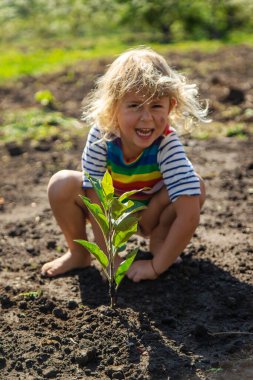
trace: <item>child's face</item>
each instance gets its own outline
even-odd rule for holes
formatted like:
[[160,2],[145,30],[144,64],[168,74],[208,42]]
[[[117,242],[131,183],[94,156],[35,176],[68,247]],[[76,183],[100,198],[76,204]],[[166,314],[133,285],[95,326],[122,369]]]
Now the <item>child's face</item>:
[[149,100],[141,93],[130,92],[125,95],[119,103],[117,109],[117,118],[123,149],[125,159],[135,158],[139,154],[147,147],[149,147],[159,136],[163,134],[165,128],[168,122],[168,115],[171,110],[170,101],[168,97],[154,98]]

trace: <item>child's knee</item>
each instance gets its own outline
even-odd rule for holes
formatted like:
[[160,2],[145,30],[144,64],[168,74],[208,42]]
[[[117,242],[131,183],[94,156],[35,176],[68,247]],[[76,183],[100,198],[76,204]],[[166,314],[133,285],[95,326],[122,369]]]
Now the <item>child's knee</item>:
[[74,195],[81,188],[82,178],[81,173],[73,171],[67,170],[61,170],[53,175],[50,180],[47,189],[49,201],[55,201],[53,200],[61,201],[66,201],[70,199],[72,195]]
[[167,189],[164,186],[159,192],[154,195],[149,204],[147,208],[143,213],[139,225],[140,234],[145,237],[149,237],[153,230],[159,223],[160,218],[163,211],[170,203],[170,199],[169,198]]

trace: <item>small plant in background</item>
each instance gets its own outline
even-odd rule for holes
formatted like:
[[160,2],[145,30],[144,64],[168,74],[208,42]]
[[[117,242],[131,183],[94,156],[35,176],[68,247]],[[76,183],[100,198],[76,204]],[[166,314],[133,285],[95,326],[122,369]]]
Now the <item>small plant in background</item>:
[[[59,138],[63,142],[69,143],[73,142],[76,137],[83,136],[84,133],[82,124],[77,119],[68,117],[61,112],[51,111],[45,108],[31,108],[14,111],[8,110],[1,112],[0,129],[0,144],[10,142],[21,143],[25,140],[32,140],[36,142],[43,139]],[[56,147],[57,149],[57,142]]]
[[115,265],[115,260],[117,256],[122,250],[129,239],[137,230],[139,218],[133,214],[146,208],[142,203],[130,200],[129,197],[141,190],[135,190],[126,192],[119,197],[115,197],[112,179],[110,174],[107,170],[102,180],[98,180],[87,173],[85,173],[97,194],[102,206],[90,202],[89,198],[81,195],[82,200],[91,213],[98,224],[103,234],[105,240],[107,252],[103,252],[97,244],[84,240],[74,240],[86,248],[99,261],[106,276],[109,282],[110,305],[113,309],[116,305],[116,293],[117,289],[129,268],[134,260],[138,250],[138,247],[128,253],[116,270]]
[[37,291],[30,291],[22,293],[21,293],[17,296],[22,297],[27,300],[31,300],[36,299],[42,296],[43,292],[44,291],[41,290]]
[[229,128],[228,129],[226,135],[228,137],[235,137],[242,138],[246,137],[246,131],[243,124],[236,124]]
[[41,105],[43,107],[51,110],[55,109],[55,98],[51,91],[49,90],[41,90],[37,92],[36,91],[34,98],[35,96],[35,101]]

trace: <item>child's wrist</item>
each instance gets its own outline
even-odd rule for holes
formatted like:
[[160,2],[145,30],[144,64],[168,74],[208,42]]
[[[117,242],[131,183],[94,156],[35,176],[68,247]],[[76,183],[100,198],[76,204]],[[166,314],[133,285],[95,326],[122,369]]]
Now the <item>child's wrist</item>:
[[157,272],[154,266],[153,260],[150,260],[151,266],[153,270],[153,271],[158,278],[160,275],[161,274]]

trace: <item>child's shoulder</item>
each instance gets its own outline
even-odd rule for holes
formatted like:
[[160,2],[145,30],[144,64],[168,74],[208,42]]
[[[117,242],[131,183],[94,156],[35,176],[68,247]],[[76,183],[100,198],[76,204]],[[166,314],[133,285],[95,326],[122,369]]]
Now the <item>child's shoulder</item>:
[[163,131],[163,136],[165,137],[171,135],[172,133],[176,133],[176,130],[168,124],[165,128],[164,133]]
[[89,136],[93,136],[95,138],[101,138],[102,136],[101,130],[95,125],[94,125],[90,127],[89,132]]
[[103,149],[104,147],[106,150],[106,143],[103,139],[103,136],[100,129],[96,126],[92,126],[89,130],[86,142],[86,147],[90,147],[90,148],[94,149],[94,147],[99,147]]
[[158,152],[160,153],[162,152],[166,152],[171,149],[175,149],[177,147],[181,146],[182,144],[175,129],[172,127],[168,125],[165,129],[163,134],[160,139],[159,144]]
[[117,139],[119,137],[112,133],[107,133],[100,129],[99,126],[95,125],[93,125],[92,127],[91,125],[88,135],[89,137],[94,139],[97,140],[101,140],[101,143],[106,143]]

